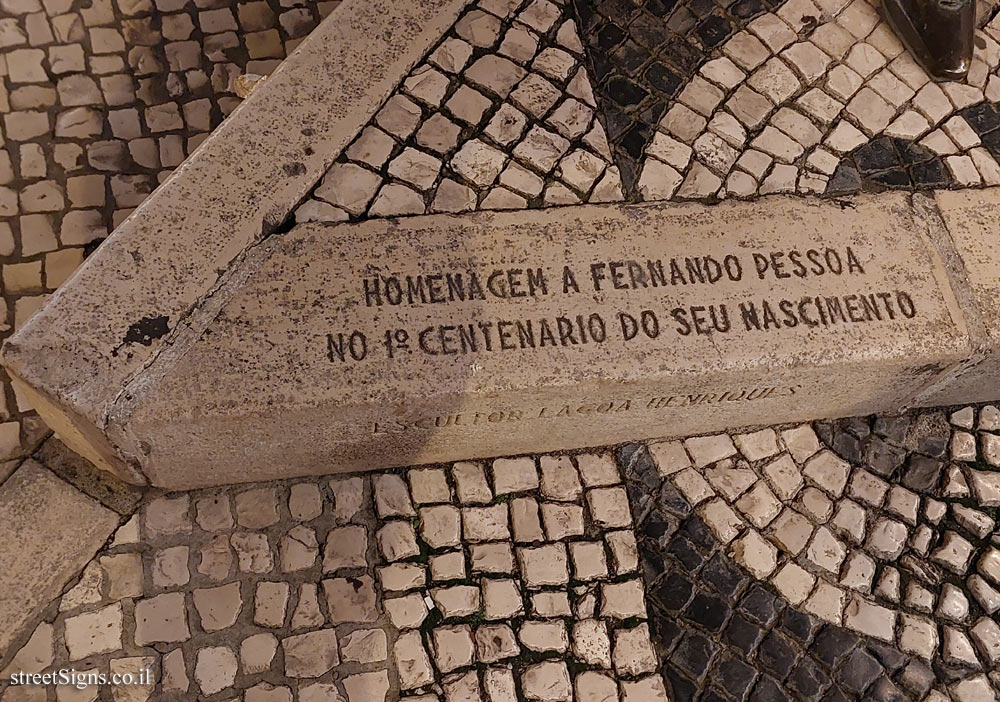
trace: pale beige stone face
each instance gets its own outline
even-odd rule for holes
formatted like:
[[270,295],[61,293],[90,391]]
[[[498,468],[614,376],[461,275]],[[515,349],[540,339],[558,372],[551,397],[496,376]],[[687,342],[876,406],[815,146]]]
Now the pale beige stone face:
[[[0,490],[0,520],[13,536],[0,551],[0,588],[4,593],[0,609],[0,618],[5,623],[0,632],[0,649],[6,649],[14,636],[35,610],[57,597],[67,583],[117,526],[118,516],[71,487],[35,462],[28,460],[7,479]],[[71,644],[83,653],[90,646],[101,647],[98,637],[89,639],[87,620],[81,620],[77,629],[80,637]],[[105,618],[120,633],[120,611],[106,610]],[[120,580],[112,579],[112,587],[124,587]],[[107,641],[115,637],[109,633]]]
[[[209,292],[218,272],[280,222],[330,165],[325,154],[340,152],[393,91],[401,76],[436,42],[465,6],[464,0],[433,0],[417,3],[346,2],[338,9],[339,20],[322,26],[305,40],[306,47],[287,60],[281,74],[260,83],[246,102],[185,165],[183,178],[173,178],[143,204],[145,216],[131,219],[117,230],[118,241],[137,255],[131,264],[112,255],[86,273],[104,281],[109,304],[120,318],[98,329],[85,322],[69,334],[81,340],[86,328],[95,333],[86,344],[95,354],[66,356],[67,364],[82,363],[74,372],[95,379],[94,368],[114,366],[120,380],[148,359],[152,346],[130,354],[112,355],[123,333],[140,318],[151,314],[179,319],[183,310]],[[56,135],[92,137],[100,132],[100,115],[90,108],[77,107],[60,114]],[[151,130],[172,129],[183,125],[174,103],[149,107],[143,116]],[[26,139],[43,134],[48,125],[43,112],[19,112],[23,117],[13,131],[8,120],[7,136]],[[155,312],[148,310],[136,316],[115,284],[142,278],[144,291],[134,288],[132,302],[141,307],[148,305],[150,290],[166,294]],[[25,48],[16,64],[22,69],[18,80],[47,79],[39,61],[45,51]],[[51,200],[64,198],[47,183],[33,185],[27,194],[33,211],[52,210]],[[85,392],[90,409],[75,409],[96,419],[103,411],[99,397],[105,378]],[[248,35],[251,53],[272,53],[273,32]],[[77,105],[90,86],[80,84],[62,97]],[[136,481],[141,478],[122,464],[108,461],[105,465]],[[195,254],[190,266],[172,267],[186,252]],[[103,305],[92,298],[82,305],[94,309]],[[50,59],[68,69],[66,56]],[[136,267],[150,266],[149,275],[137,274]],[[143,194],[136,194],[127,204],[138,205]],[[235,24],[230,10],[217,10]],[[154,61],[150,48],[136,47]],[[98,227],[87,217],[84,230]],[[158,234],[170,229],[169,242]],[[90,456],[102,463],[99,453]]]
[[[1000,246],[997,242],[996,230],[1000,222],[1000,188],[990,188],[985,190],[937,191],[934,198],[946,228],[950,243],[954,246],[958,256],[959,275],[967,278],[969,299],[967,304],[974,310],[982,325],[978,330],[979,344],[984,348],[979,360],[961,367],[945,382],[921,398],[919,403],[930,406],[997,400],[1000,372],[1000,353],[996,350],[1000,339],[1000,306],[996,303],[1000,296]],[[983,377],[991,378],[993,382],[983,382]]]
[[122,644],[122,609],[120,604],[114,604],[94,612],[80,614],[66,620],[65,638],[70,660],[79,660],[95,654],[103,653],[118,649]]
[[[133,401],[114,410],[112,432],[122,445],[144,446],[139,463],[153,483],[168,487],[250,480],[288,474],[402,465],[558,448],[663,432],[695,433],[733,425],[862,413],[897,406],[970,351],[966,325],[937,252],[903,196],[860,197],[851,207],[791,200],[701,206],[583,207],[537,212],[530,221],[512,213],[441,216],[330,226],[307,224],[256,248],[242,283],[233,281],[220,308],[195,312],[212,334],[182,338],[134,383]],[[381,512],[410,516],[414,510],[404,484],[377,495]],[[710,439],[687,447],[698,464],[735,451],[730,439],[717,447]],[[497,492],[529,489],[515,458],[508,471],[493,476]],[[577,487],[559,485],[552,469],[545,488],[562,499]],[[198,407],[198,414],[177,414],[177,406]],[[531,488],[540,479],[532,465]]]
[[285,674],[290,677],[303,678],[314,678],[324,674],[339,662],[336,634],[331,628],[285,638],[281,644],[284,652],[285,666]]
[[193,601],[199,616],[202,628],[209,632],[226,628],[234,624],[242,606],[242,601],[239,582],[234,582],[227,585],[213,588],[206,588],[195,590],[193,594]]

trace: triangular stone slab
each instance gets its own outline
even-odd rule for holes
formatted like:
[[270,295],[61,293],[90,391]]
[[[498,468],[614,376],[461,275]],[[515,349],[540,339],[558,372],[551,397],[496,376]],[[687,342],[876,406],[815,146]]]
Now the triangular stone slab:
[[[50,425],[98,464],[115,471],[124,479],[142,483],[142,475],[129,467],[132,460],[109,463],[101,457],[116,451],[100,433],[89,430],[107,424],[109,388],[119,388],[144,367],[190,310],[212,296],[224,274],[252,246],[281,227],[293,209],[415,65],[457,20],[467,0],[345,0],[159,188],[127,219],[74,276],[75,286],[63,286],[9,348],[25,343],[52,350],[41,372],[49,380],[45,396],[22,389],[32,404],[50,417]],[[45,320],[57,310],[103,311],[101,324],[75,316],[53,326]],[[42,379],[24,367],[21,386],[42,386]],[[63,357],[53,349],[76,347]],[[31,343],[27,340],[42,327],[46,330]]]

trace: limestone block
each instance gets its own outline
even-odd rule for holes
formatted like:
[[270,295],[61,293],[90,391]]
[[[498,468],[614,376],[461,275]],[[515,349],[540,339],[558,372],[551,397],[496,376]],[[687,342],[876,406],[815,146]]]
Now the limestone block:
[[[5,347],[3,360],[14,376],[31,384],[46,419],[73,445],[126,475],[169,489],[567,449],[673,434],[682,436],[740,427],[890,411],[908,403],[975,354],[963,307],[973,297],[955,276],[955,255],[940,253],[932,215],[902,194],[888,193],[841,202],[778,197],[752,202],[569,207],[524,213],[476,213],[335,224],[307,223],[255,245],[219,279],[215,293],[180,315],[171,311],[176,291],[167,283],[137,307],[128,292],[115,305],[101,304],[108,282],[80,274]],[[123,247],[106,246],[92,273],[133,258]],[[63,357],[90,359],[91,372],[64,375]],[[134,354],[149,361],[121,390],[120,381]],[[119,318],[122,307],[132,309],[132,331]],[[192,258],[204,255],[189,249],[176,255]],[[62,330],[87,329],[70,338]],[[63,295],[81,302],[67,307]]]
[[[342,151],[394,90],[400,78],[451,26],[465,7],[465,0],[429,0],[417,3],[348,0],[338,7],[337,16],[322,24],[303,41],[302,48],[280,66],[176,173],[143,204],[143,216],[129,219],[115,232],[115,243],[94,254],[80,271],[81,286],[65,289],[47,313],[58,316],[74,308],[95,312],[101,309],[109,316],[96,325],[83,314],[59,333],[43,322],[37,341],[49,349],[62,348],[65,355],[57,362],[66,374],[61,381],[39,368],[22,368],[19,378],[37,388],[43,374],[51,384],[31,402],[60,425],[55,429],[91,461],[137,483],[145,480],[132,459],[114,456],[108,441],[90,428],[100,424],[108,408],[107,382],[117,387],[143,365],[163,346],[161,330],[173,329],[190,308],[214,294],[219,274],[277,227],[329,166],[328,154]],[[126,336],[139,342],[121,345]],[[32,50],[29,60],[44,52]]]
[[920,398],[919,404],[930,406],[991,401],[1000,398],[1000,304],[1000,246],[996,234],[1000,221],[1000,188],[936,191],[934,198],[945,228],[946,245],[954,247],[957,260],[950,261],[957,277],[962,281],[965,299],[960,302],[971,312],[969,325],[973,332],[978,351]]

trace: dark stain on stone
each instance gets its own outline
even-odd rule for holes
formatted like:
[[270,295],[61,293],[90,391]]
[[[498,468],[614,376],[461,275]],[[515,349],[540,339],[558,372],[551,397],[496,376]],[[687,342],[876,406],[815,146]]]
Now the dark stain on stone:
[[282,167],[284,174],[290,177],[302,175],[306,172],[306,168],[304,164],[298,161],[286,164],[285,163]]
[[128,251],[136,264],[142,264],[144,259],[141,253],[137,250]]
[[124,344],[139,343],[146,346],[150,346],[154,340],[161,338],[167,334],[169,330],[168,324],[169,320],[169,316],[160,315],[153,317],[144,317],[137,322],[131,325],[123,340]]
[[111,352],[113,356],[117,356],[120,349],[124,346],[138,343],[145,346],[151,346],[153,341],[161,338],[169,332],[169,317],[161,315],[150,317],[144,317],[131,325],[125,335],[121,344]]
[[84,258],[89,257],[105,240],[105,238],[97,238],[85,244],[83,248],[83,252]]

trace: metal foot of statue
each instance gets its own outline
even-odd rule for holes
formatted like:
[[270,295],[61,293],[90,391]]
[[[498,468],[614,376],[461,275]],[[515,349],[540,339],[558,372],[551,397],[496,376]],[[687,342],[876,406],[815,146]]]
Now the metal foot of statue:
[[974,38],[976,7],[975,0],[883,0],[887,18],[897,34],[913,55],[934,78],[941,80],[963,80],[970,68],[974,47]]

